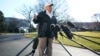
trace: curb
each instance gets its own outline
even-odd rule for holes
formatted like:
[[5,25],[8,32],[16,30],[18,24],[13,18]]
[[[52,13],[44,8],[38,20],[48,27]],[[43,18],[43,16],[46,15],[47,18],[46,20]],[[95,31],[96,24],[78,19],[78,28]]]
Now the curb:
[[22,34],[17,34],[19,33],[15,34],[4,34],[0,35],[0,42],[8,41],[12,40],[16,40],[24,38],[24,35]]

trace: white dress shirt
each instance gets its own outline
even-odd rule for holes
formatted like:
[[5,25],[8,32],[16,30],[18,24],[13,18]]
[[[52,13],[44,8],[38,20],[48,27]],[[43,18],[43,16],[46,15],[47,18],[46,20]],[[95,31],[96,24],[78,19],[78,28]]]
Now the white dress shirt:
[[46,10],[46,14],[52,19],[53,15],[52,11],[51,13]]

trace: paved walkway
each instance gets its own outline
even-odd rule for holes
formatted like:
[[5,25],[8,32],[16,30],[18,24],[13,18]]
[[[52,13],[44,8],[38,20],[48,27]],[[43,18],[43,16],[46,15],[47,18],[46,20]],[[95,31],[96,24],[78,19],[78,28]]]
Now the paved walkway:
[[[16,56],[16,55],[20,50],[23,49],[23,47],[25,47],[32,39],[25,38],[21,36],[20,38],[18,37],[17,39],[12,39],[12,40],[10,40],[8,39],[9,41],[7,41],[7,38],[6,41],[2,41],[0,42],[0,56]],[[86,50],[86,49],[75,48],[75,47],[65,46],[69,51],[72,54],[72,56],[99,56],[91,52],[92,51]],[[53,56],[69,56],[66,51],[62,48],[62,46],[59,45],[59,44],[53,44]],[[32,47],[31,47],[32,45],[30,45],[20,56],[24,56],[27,54],[32,50]],[[35,56],[38,56],[38,52],[36,51]],[[0,36],[0,38],[2,37]],[[16,37],[16,36],[15,37]],[[19,38],[19,39],[18,39]],[[0,40],[1,40],[1,39]]]

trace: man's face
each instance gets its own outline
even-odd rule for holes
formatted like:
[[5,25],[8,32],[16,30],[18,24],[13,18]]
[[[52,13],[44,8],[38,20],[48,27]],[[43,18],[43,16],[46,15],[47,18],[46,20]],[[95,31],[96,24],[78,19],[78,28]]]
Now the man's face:
[[47,6],[46,9],[47,10],[50,12],[52,11],[52,6]]

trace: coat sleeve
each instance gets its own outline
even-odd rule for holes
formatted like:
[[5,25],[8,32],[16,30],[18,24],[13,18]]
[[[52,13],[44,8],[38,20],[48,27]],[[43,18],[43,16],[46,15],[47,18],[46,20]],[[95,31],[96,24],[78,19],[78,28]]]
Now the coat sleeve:
[[35,23],[39,23],[41,21],[42,17],[42,12],[40,12],[37,17],[37,19],[33,19],[34,24]]

